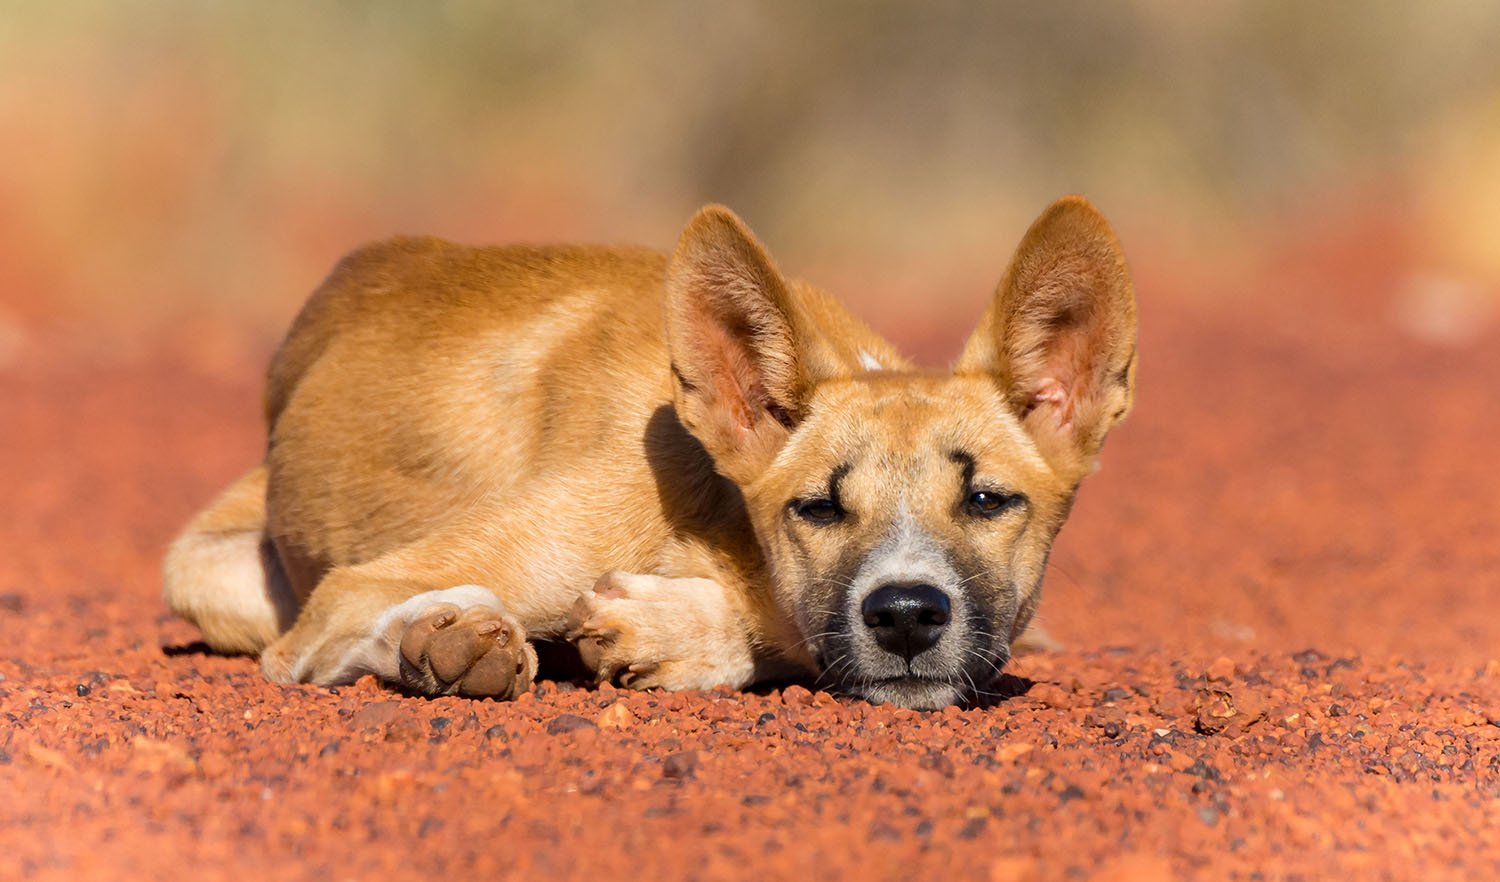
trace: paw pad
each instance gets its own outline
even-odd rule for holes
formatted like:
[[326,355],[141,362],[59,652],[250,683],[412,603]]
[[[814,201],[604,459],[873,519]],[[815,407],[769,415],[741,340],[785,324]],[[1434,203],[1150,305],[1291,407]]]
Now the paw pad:
[[529,687],[536,673],[536,652],[525,640],[520,624],[495,610],[481,606],[466,610],[450,607],[432,610],[411,623],[400,640],[401,674],[403,684],[419,692],[436,695],[453,694],[510,698]]

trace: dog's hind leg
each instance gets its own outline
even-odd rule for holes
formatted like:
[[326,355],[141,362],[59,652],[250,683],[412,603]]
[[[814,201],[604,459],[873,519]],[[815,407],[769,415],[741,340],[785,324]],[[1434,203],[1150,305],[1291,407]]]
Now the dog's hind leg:
[[163,566],[163,599],[173,612],[199,627],[208,646],[220,652],[254,654],[270,644],[295,618],[298,603],[284,574],[275,549],[266,534],[266,466],[259,465],[241,477],[193,519],[171,545]]

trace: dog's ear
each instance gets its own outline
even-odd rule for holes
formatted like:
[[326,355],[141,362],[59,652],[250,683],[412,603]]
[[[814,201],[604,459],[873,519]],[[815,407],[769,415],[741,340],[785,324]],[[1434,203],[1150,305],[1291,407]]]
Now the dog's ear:
[[758,240],[729,209],[713,204],[700,210],[686,227],[670,263],[666,281],[666,318],[678,416],[691,433],[704,445],[721,473],[740,484],[749,483],[764,470],[801,418],[808,385],[799,349],[798,318],[788,285]]
[[1130,411],[1134,397],[1137,324],[1133,289],[1122,251],[1106,219],[1084,198],[1071,195],[1052,204],[1027,231],[981,323],[963,350],[955,373],[990,375],[999,385],[1008,402],[1054,469],[1075,482],[1093,470],[1106,433]]

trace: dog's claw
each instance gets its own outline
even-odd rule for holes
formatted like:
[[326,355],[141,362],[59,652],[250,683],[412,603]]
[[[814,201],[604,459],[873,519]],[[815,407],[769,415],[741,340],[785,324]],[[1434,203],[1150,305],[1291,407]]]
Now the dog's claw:
[[659,665],[655,663],[634,663],[629,665],[622,671],[617,672],[614,678],[616,685],[629,689],[635,682],[644,680],[657,672]]
[[571,610],[567,638],[575,644],[585,665],[594,672],[596,681],[633,689],[665,688],[670,689],[709,688],[719,684],[745,685],[754,670],[748,658],[737,668],[726,664],[723,640],[713,640],[727,629],[711,616],[722,611],[712,601],[718,586],[706,579],[677,579],[612,571],[599,578],[591,590],[578,598]]

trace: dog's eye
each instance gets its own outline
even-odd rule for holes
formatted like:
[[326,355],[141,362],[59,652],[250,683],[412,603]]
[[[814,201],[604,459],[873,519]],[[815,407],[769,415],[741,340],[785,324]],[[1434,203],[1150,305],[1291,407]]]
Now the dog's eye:
[[818,498],[793,502],[792,507],[797,516],[811,523],[822,525],[830,524],[841,520],[843,516],[843,511],[833,500],[825,498]]
[[1019,503],[1022,498],[1017,495],[985,490],[972,492],[966,502],[966,508],[971,515],[986,518],[993,517]]

